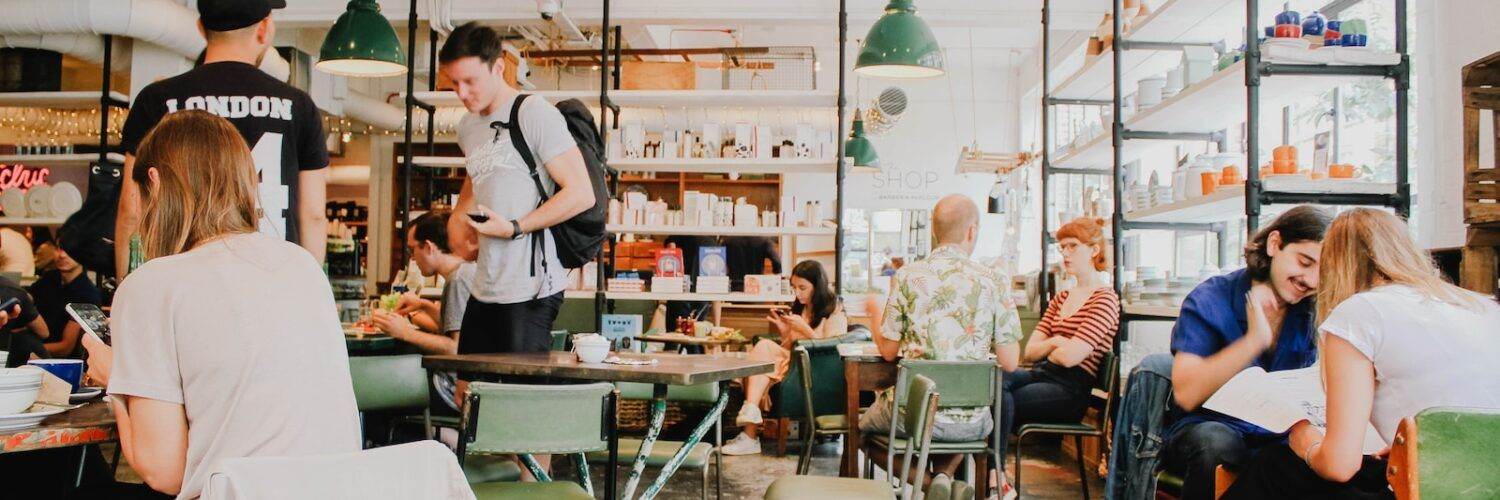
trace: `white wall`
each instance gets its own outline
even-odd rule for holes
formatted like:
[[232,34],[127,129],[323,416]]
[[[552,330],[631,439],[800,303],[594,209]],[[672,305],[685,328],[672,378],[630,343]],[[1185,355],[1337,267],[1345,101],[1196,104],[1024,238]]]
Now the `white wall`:
[[[1462,126],[1461,71],[1463,66],[1481,57],[1500,51],[1500,30],[1493,29],[1500,21],[1500,5],[1493,0],[1449,0],[1440,2],[1410,2],[1414,16],[1412,28],[1417,34],[1416,52],[1412,56],[1416,86],[1416,108],[1418,112],[1413,121],[1418,127],[1411,164],[1416,183],[1417,207],[1413,212],[1418,224],[1418,240],[1428,248],[1448,248],[1461,246],[1464,241],[1462,182]],[[1494,162],[1494,144],[1490,141],[1481,140],[1481,161]],[[1481,137],[1491,137],[1491,121],[1485,119]]]

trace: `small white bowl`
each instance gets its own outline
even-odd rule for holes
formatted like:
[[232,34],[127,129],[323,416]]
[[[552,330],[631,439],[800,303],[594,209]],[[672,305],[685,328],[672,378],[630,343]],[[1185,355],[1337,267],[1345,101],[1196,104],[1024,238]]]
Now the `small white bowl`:
[[609,352],[609,343],[603,343],[595,344],[593,343],[575,345],[574,351],[579,361],[585,363],[598,363],[603,361],[607,356]]
[[[31,406],[37,399],[40,390],[42,374],[39,370],[23,370],[31,373],[32,378],[30,382],[7,379],[0,391],[0,415],[11,415],[21,413]],[[4,369],[8,371],[20,369]]]

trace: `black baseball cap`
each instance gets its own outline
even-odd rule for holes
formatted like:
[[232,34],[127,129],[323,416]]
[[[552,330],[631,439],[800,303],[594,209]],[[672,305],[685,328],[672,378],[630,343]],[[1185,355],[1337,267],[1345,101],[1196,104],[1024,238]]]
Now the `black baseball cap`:
[[285,0],[198,0],[197,6],[201,22],[205,29],[219,32],[230,31],[246,27],[259,22],[270,15],[271,10],[287,7]]

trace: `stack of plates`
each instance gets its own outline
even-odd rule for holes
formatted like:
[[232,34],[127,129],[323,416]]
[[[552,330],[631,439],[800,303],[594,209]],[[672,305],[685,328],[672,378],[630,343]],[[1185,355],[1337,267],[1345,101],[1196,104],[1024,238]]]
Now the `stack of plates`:
[[18,188],[10,188],[0,193],[0,206],[6,217],[21,218],[25,217],[40,218],[54,217],[66,218],[81,208],[83,197],[79,189],[73,184],[66,182],[60,182],[53,185],[36,185],[25,191]]
[[0,370],[0,415],[9,415],[23,412],[35,402],[42,383],[43,372],[35,368],[5,368]]

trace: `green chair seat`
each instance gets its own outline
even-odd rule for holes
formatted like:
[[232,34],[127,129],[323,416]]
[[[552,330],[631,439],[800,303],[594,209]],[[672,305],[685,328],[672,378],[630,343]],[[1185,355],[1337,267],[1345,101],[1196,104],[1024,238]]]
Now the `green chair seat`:
[[893,489],[882,481],[853,478],[846,478],[811,476],[786,476],[776,479],[763,496],[767,500],[806,499],[829,500],[852,499],[862,500],[879,499],[896,499]]
[[[681,442],[659,440],[653,446],[645,464],[650,467],[663,467],[670,459],[683,446]],[[712,456],[714,446],[699,441],[686,456],[680,468],[694,470],[699,470],[707,466]],[[620,438],[618,446],[618,465],[629,466],[639,450],[642,440],[631,438]],[[589,463],[594,464],[605,464],[609,460],[607,451],[588,452],[586,456]]]
[[828,431],[847,432],[849,428],[846,415],[839,414],[829,415],[817,416],[815,419],[817,430],[822,431]]
[[1074,435],[1072,434],[1087,435],[1094,435],[1098,434],[1102,431],[1093,425],[1078,423],[1063,423],[1059,424],[1049,423],[1025,424],[1018,430],[1018,434],[1023,434],[1037,432],[1042,432],[1051,434]]
[[521,471],[519,465],[508,456],[488,455],[474,455],[465,460],[463,466],[464,474],[470,484],[482,483],[519,481],[521,477]]
[[532,500],[565,500],[569,499],[584,500],[594,500],[578,483],[560,481],[552,482],[495,482],[470,485],[477,499]]
[[[932,441],[928,448],[930,453],[937,454],[981,453],[988,451],[988,442],[984,441],[954,442],[948,442]],[[906,447],[906,438],[897,437],[892,443],[887,443],[888,438],[884,435],[869,436],[869,440],[887,449],[899,451]]]

